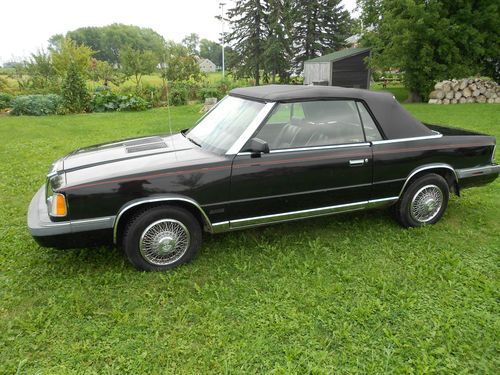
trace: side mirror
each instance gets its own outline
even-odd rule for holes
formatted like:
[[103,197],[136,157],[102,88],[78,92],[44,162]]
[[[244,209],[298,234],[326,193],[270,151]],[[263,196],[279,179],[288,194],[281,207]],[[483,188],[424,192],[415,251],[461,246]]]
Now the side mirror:
[[268,153],[270,152],[269,146],[267,142],[258,138],[253,138],[248,141],[247,146],[248,147],[245,147],[243,151],[250,152],[253,154],[257,154]]

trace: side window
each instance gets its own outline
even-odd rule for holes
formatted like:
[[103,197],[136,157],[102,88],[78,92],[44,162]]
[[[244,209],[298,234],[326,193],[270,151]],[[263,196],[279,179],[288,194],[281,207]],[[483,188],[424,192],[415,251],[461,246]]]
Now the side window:
[[363,103],[357,101],[357,104],[361,117],[367,141],[371,141],[382,140],[382,137],[377,127],[367,109]]
[[361,121],[355,101],[349,100],[331,100],[329,101],[312,101],[289,104],[279,104],[270,118],[258,132],[256,137],[266,141],[269,145],[271,150],[276,149],[282,149],[347,144],[365,142]]
[[269,124],[275,124],[286,123],[290,120],[292,107],[292,104],[284,104],[280,105],[275,109],[267,122]]

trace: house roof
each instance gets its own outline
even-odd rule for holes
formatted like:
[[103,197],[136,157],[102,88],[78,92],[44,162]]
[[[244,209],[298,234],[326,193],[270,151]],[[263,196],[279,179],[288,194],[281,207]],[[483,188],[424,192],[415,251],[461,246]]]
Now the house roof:
[[211,64],[215,65],[215,63],[214,63],[210,60],[206,58],[200,58],[199,60],[199,64],[206,62],[210,63]]
[[371,50],[371,48],[364,48],[359,47],[355,48],[349,48],[338,51],[325,55],[308,60],[306,63],[311,62],[332,62],[340,60],[360,54],[367,51]]
[[329,86],[284,85],[267,85],[260,86],[237,88],[230,91],[229,95],[246,99],[264,102],[288,102],[345,99],[355,99],[363,101],[367,104],[382,128],[388,139],[394,139],[412,137],[433,135],[434,133],[419,121],[410,115],[395,99],[391,93],[371,91],[369,90]]

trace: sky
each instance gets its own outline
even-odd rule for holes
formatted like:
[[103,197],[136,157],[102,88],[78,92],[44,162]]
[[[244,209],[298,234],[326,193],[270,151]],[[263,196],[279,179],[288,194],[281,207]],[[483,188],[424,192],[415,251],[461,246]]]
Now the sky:
[[[68,31],[87,26],[102,26],[114,23],[122,23],[151,28],[167,39],[179,42],[187,35],[194,32],[205,38],[212,40],[217,40],[221,29],[221,23],[214,17],[220,14],[219,4],[220,0],[87,0],[83,1],[59,0],[17,0],[3,2],[0,8],[2,15],[0,23],[0,64],[25,57],[42,48],[46,48],[48,39],[55,34],[64,34]],[[354,10],[356,0],[343,0],[342,3],[349,12]],[[233,0],[222,0],[227,3],[226,7],[231,4]]]

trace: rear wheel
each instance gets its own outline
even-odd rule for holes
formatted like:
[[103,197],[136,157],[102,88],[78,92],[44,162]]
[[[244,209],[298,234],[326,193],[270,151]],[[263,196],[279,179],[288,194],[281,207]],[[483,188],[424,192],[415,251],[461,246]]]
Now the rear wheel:
[[201,246],[202,238],[201,227],[197,219],[188,211],[179,207],[172,207],[162,206],[143,211],[130,219],[125,228],[123,239],[123,249],[128,259],[136,268],[146,271],[160,271],[170,269],[193,259]]
[[416,227],[428,224],[433,224],[440,220],[446,210],[449,198],[449,188],[447,182],[442,176],[435,174],[428,174],[414,180],[405,191],[396,206],[394,210],[397,221],[404,227]]

